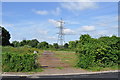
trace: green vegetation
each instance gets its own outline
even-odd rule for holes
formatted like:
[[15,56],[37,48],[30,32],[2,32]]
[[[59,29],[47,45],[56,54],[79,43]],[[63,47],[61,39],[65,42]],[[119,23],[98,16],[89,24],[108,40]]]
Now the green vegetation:
[[2,73],[2,47],[0,45],[0,73]]
[[11,38],[9,33],[5,28],[0,26],[0,45],[4,46],[9,45],[10,45],[9,39]]
[[[37,60],[37,56],[38,58],[39,54],[43,53],[41,52],[43,51],[35,48],[31,48],[23,47],[15,48],[8,46],[4,47],[2,47],[3,51],[2,52],[2,71],[7,72],[26,72],[30,71],[28,72],[32,71],[36,72],[38,71],[42,71],[41,67],[40,69],[40,64],[38,64]],[[38,54],[34,54],[33,51],[37,51],[39,52]]]
[[27,53],[31,54],[35,51],[39,52],[37,53],[39,54],[43,53],[43,50],[37,49],[38,48],[33,48],[25,46],[21,47],[13,47],[9,46],[6,46],[2,47],[2,52],[5,53],[10,53],[23,54],[27,54],[25,53],[29,54]]
[[92,38],[88,35],[82,35],[80,38],[80,40],[77,47],[76,52],[80,54],[77,54],[79,59],[77,66],[81,68],[88,69],[94,68],[98,68],[98,70],[102,69],[103,68],[115,66],[119,64],[120,62],[118,59],[119,59],[120,53],[119,55],[120,51],[120,38],[115,36],[109,37],[101,37],[97,39]]
[[65,68],[63,67],[57,67],[57,69],[61,69],[60,70]]
[[[120,63],[119,56],[120,58],[120,37],[113,36],[111,37],[106,36],[98,38],[99,39],[93,38],[87,34],[81,35],[79,40],[73,41],[69,41],[69,42],[64,44],[64,46],[61,46],[56,43],[50,44],[44,41],[45,42],[40,42],[36,39],[30,40],[22,40],[21,42],[17,41],[13,41],[12,43],[9,42],[10,36],[9,32],[4,28],[0,26],[0,30],[2,30],[2,35],[0,31],[0,45],[2,45],[2,63],[3,71],[40,71],[42,70],[38,65],[36,62],[37,60],[37,58],[35,58],[36,55],[32,53],[37,50],[38,54],[37,56],[39,57],[42,52],[43,54],[43,50],[52,51],[55,53],[56,57],[60,58],[63,62],[70,64],[71,67],[76,66],[76,67],[94,71],[105,70],[114,69],[118,69],[118,67]],[[60,69],[61,69],[61,67],[57,67]],[[2,41],[3,39],[3,43]]]
[[80,40],[72,41],[69,42],[68,47],[69,48],[66,48],[62,49],[67,51],[61,51],[61,49],[59,49],[56,51],[55,52],[57,57],[58,57],[64,62],[68,63],[72,66],[76,66],[77,68],[81,68],[94,71],[105,70],[111,70],[118,69],[118,67],[120,63],[119,56],[120,58],[120,37],[113,36],[111,37],[106,36],[98,38],[99,39],[93,38],[91,38],[91,36],[87,34],[83,35],[81,35]]
[[3,56],[2,59],[2,70],[5,72],[18,72],[23,71],[28,72],[26,71],[31,71],[38,68],[38,66],[35,61],[36,61],[36,59],[37,55],[35,54],[23,54],[9,53],[3,53],[2,56]]
[[77,56],[74,51],[56,51],[54,52],[56,56],[56,57],[60,58],[62,62],[64,62],[70,64],[70,67],[74,67],[77,63]]

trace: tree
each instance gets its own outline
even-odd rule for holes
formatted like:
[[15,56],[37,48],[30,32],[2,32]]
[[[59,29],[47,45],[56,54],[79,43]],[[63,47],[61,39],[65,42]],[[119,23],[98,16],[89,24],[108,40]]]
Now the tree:
[[25,42],[28,43],[29,46],[33,47],[37,47],[37,46],[39,42],[37,39],[34,39],[30,41]]
[[88,34],[85,34],[80,36],[80,40],[87,40],[91,38],[92,37]]
[[53,45],[51,44],[48,45],[50,49],[53,49]]
[[[1,38],[0,42],[2,42],[0,44],[2,44],[4,46],[10,45],[9,39],[11,38],[10,35],[10,34],[5,28],[0,26],[0,31],[3,31],[1,32],[0,33],[0,40]],[[1,41],[1,40],[2,40],[3,41]]]
[[13,47],[19,47],[20,45],[21,44],[17,41],[13,41],[13,43],[12,41]]
[[64,46],[64,48],[68,48],[69,44],[68,46],[68,43],[65,43]]
[[80,43],[83,44],[87,43],[91,43],[92,38],[91,37],[89,34],[83,34],[85,35],[81,35],[80,38]]
[[74,41],[69,41],[69,48],[72,49],[76,48],[76,42]]
[[20,42],[20,46],[22,46],[27,45],[27,41],[25,40],[24,40]]
[[59,47],[58,43],[53,43],[53,47],[56,49],[60,48]]
[[49,48],[49,44],[47,42],[43,41],[44,42],[39,43],[37,47],[37,48],[41,49],[45,49]]

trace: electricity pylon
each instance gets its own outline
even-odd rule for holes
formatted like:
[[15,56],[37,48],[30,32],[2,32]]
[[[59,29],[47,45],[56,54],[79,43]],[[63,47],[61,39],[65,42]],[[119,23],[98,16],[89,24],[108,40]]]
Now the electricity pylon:
[[58,22],[61,24],[57,27],[59,28],[58,39],[57,43],[61,46],[63,46],[64,42],[64,34],[65,36],[64,31],[64,26],[62,26],[66,23],[62,20],[62,17],[61,20],[57,21]]

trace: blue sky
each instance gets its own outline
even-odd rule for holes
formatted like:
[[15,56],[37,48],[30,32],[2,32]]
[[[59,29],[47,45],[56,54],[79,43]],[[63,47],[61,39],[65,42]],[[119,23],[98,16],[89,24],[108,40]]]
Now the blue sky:
[[101,36],[105,36],[118,35],[118,3],[116,2],[3,2],[2,5],[2,26],[3,26],[9,31],[11,35],[11,39],[10,40],[11,42],[15,40],[21,41],[21,40],[25,39],[29,40],[33,39],[37,39],[41,42],[42,41],[46,41],[50,43],[56,43],[57,41],[57,35],[58,29],[59,23],[56,21],[58,20],[62,17],[65,22],[66,22],[64,32],[66,34],[72,34],[70,35],[65,35],[65,42],[67,42],[73,40],[78,40],[81,34],[89,34],[93,37],[97,38]]

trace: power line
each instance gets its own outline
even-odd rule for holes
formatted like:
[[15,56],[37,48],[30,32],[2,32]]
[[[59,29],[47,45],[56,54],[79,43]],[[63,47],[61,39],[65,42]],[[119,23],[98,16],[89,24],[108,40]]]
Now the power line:
[[58,36],[58,40],[57,43],[62,46],[63,46],[63,45],[65,41],[64,42],[64,37],[65,33],[64,35],[64,29],[65,29],[63,25],[66,23],[62,20],[62,17],[61,20],[57,21],[58,22],[60,23],[60,26],[58,26],[59,30]]

